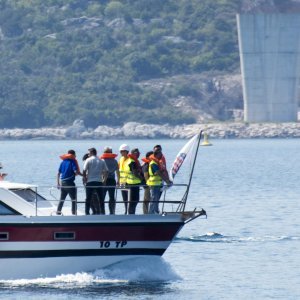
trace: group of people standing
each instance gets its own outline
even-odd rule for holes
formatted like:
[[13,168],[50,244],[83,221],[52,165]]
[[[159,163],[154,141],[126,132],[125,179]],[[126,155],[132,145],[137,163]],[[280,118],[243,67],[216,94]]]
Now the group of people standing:
[[117,162],[117,154],[114,154],[111,147],[105,147],[103,153],[99,158],[97,155],[97,150],[93,148],[88,149],[88,153],[84,155],[83,159],[84,163],[83,168],[83,172],[81,172],[74,150],[69,150],[68,153],[61,156],[62,161],[59,167],[57,177],[57,185],[61,191],[60,200],[57,209],[57,214],[61,215],[63,204],[68,194],[72,201],[71,209],[74,216],[77,211],[77,189],[75,183],[75,179],[77,175],[82,176],[86,192],[85,211],[85,215],[94,214],[105,214],[105,205],[104,201],[107,193],[109,194],[109,214],[115,214],[116,201],[115,192],[117,186],[121,191],[122,197],[125,207],[125,214],[135,214],[137,205],[140,200],[140,187],[144,187],[143,214],[159,214],[159,200],[161,196],[161,190],[164,181],[168,185],[172,184],[169,178],[166,168],[166,161],[162,152],[162,147],[159,145],[154,146],[153,151],[146,152],[142,165],[139,160],[140,154],[138,147],[131,150],[127,144],[122,144],[119,149],[121,157]]

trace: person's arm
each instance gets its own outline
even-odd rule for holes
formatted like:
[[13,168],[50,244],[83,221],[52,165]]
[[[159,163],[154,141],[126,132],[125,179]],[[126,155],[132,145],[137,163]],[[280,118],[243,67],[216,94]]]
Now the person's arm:
[[170,181],[168,173],[166,170],[159,170],[161,178],[168,184],[166,185],[171,185],[172,183],[172,181]]
[[103,182],[105,184],[108,177],[108,171],[104,170],[102,174]]
[[143,165],[142,169],[145,180],[146,182],[149,178],[149,174],[148,167],[149,169],[149,164],[144,164],[146,165]]
[[120,174],[119,169],[116,169],[116,174],[117,178],[116,185],[119,185],[120,181]]
[[60,185],[60,172],[58,172],[57,175],[57,187],[60,187],[61,183]]
[[101,161],[103,162],[102,175],[101,173],[103,183],[105,184],[108,177],[108,169],[105,161],[103,160]]
[[63,162],[61,162],[58,169],[57,178],[57,187],[58,189],[61,185],[60,176],[62,173],[62,166]]
[[79,165],[77,160],[74,160],[76,166],[76,170],[75,175],[83,176],[83,173],[81,173]]
[[83,181],[84,186],[87,182],[87,174],[86,170],[83,170],[83,180],[82,178]]
[[168,185],[172,184],[172,183],[169,178],[168,173],[166,170],[162,170],[157,166],[154,167],[152,164],[152,171],[154,175],[157,175],[161,177],[163,181],[165,181]]
[[75,176],[78,175],[82,175],[80,171],[79,172],[79,167],[77,162],[74,160],[72,160],[72,168]]
[[114,167],[114,171],[116,174],[116,178],[117,176],[116,181],[116,185],[119,186],[120,182],[120,178],[119,165],[117,160],[114,160],[114,165],[115,163]]
[[83,170],[83,184],[85,185],[87,182],[87,173],[88,163],[87,159],[84,163]]
[[148,172],[144,172],[144,177],[146,181],[149,179],[149,172],[147,171]]
[[143,179],[143,176],[142,178],[141,173],[136,163],[135,162],[131,162],[129,166],[131,171],[133,174],[135,176],[140,179]]

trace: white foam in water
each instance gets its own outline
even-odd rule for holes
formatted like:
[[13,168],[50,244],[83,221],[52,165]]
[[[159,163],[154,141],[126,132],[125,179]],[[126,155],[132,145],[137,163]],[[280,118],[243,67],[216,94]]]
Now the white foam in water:
[[148,258],[139,258],[127,260],[103,269],[98,270],[94,272],[94,276],[103,279],[133,281],[169,281],[176,280],[180,279],[180,278],[171,267],[168,263],[163,260],[163,258],[157,257],[152,257]]
[[299,240],[299,237],[295,236],[263,236],[261,237],[250,237],[240,238],[240,241],[259,242],[272,242],[288,240]]
[[80,286],[84,286],[88,285],[92,283],[94,279],[92,274],[86,273],[75,273],[77,274],[72,274],[60,275],[55,277],[43,278],[30,279],[8,280],[4,280],[0,281],[0,283],[7,285],[14,286],[38,285],[49,285],[54,286],[59,288],[60,286],[64,288],[68,288],[69,283],[71,288],[73,283],[75,283]]
[[228,236],[224,236],[221,234],[214,232],[209,232],[204,235],[200,235],[187,237],[181,237],[177,238],[177,240],[198,242],[222,242],[226,243],[243,242],[267,242],[288,241],[295,241],[293,240],[299,241],[300,237],[296,236],[272,236],[268,235],[259,237],[255,237],[247,236],[249,237]]
[[92,273],[87,273],[83,272],[81,273],[60,275],[52,278],[21,279],[17,280],[0,280],[0,284],[18,287],[31,285],[48,286],[65,289],[74,288],[75,283],[77,288],[79,287],[83,287],[95,284],[113,284],[126,283],[130,281],[171,281],[181,279],[172,269],[171,266],[160,257],[151,257],[149,258],[140,258],[127,260],[103,269],[99,269]]

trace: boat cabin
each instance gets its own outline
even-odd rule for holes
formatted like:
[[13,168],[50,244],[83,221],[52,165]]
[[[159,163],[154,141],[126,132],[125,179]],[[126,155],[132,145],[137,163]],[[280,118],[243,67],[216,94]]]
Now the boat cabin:
[[[37,193],[37,187],[33,185],[25,184],[21,183],[17,183],[6,181],[0,181],[0,215],[16,215],[33,216],[37,215],[42,216],[48,216],[56,212],[56,206],[52,203],[44,198],[44,197]],[[35,204],[38,203],[38,205]]]

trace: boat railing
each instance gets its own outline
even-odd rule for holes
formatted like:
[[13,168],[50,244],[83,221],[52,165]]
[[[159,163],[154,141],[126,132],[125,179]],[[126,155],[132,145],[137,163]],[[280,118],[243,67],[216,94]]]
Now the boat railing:
[[[188,184],[174,184],[170,186],[165,185],[161,187],[161,196],[159,202],[159,209],[160,213],[171,212],[180,212],[184,211],[185,203],[185,196],[188,188]],[[135,187],[132,184],[130,187],[126,186],[102,186],[99,188],[107,190],[104,201],[105,210],[105,214],[111,214],[110,205],[115,205],[114,214],[125,214],[125,204],[123,200],[122,193],[127,193],[129,203],[131,200],[131,187]],[[35,188],[36,199],[34,199],[36,215],[39,215],[39,211],[45,208],[45,200],[49,201],[52,205],[53,214],[56,214],[56,209],[60,201],[60,187],[39,186]],[[151,203],[151,198],[149,199],[150,190],[148,185],[136,185],[139,189],[139,201],[136,207],[135,214],[146,214],[150,207]],[[68,187],[64,186],[63,188],[70,189],[76,188],[77,195],[76,200],[76,215],[81,215],[85,214],[86,196],[86,189],[90,187],[82,186],[77,185],[76,187],[72,186]],[[63,215],[67,214],[71,214],[71,209],[72,201],[68,195],[64,202],[62,213]],[[109,189],[113,190],[114,198],[113,204],[111,204],[109,196]],[[93,213],[92,208],[89,214]],[[95,193],[93,197],[97,196]]]

